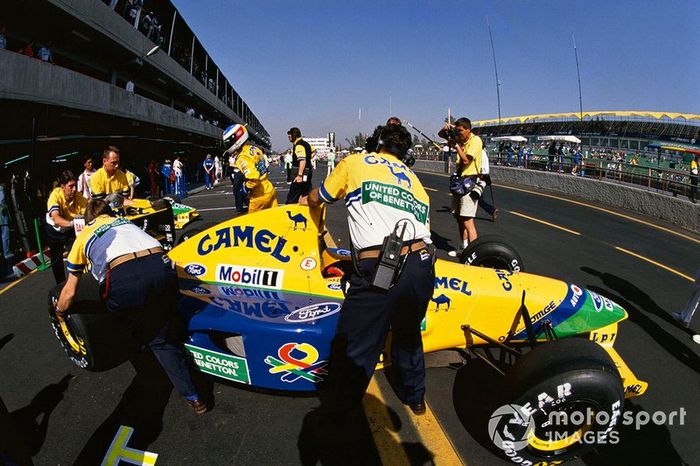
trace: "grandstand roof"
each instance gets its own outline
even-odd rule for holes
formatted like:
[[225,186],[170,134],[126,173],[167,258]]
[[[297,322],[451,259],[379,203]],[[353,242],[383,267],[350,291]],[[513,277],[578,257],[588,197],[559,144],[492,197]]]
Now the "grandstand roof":
[[[583,112],[583,121],[607,120],[630,121],[650,121],[662,123],[665,122],[670,123],[700,126],[700,115],[669,112],[627,111],[596,111],[592,112]],[[501,118],[500,123],[498,119],[481,120],[472,122],[473,127],[516,124],[557,121],[576,120],[580,120],[580,115],[577,111],[568,113],[536,114]]]

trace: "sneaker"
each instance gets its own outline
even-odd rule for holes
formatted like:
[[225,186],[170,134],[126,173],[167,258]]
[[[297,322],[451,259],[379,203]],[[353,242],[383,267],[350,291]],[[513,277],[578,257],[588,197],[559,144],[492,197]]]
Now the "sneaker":
[[497,218],[498,213],[498,209],[495,209],[491,216],[492,216],[492,221],[494,224]]
[[689,326],[689,322],[686,322],[685,320],[682,312],[673,312],[672,315],[682,326],[687,328]]
[[196,400],[186,400],[189,405],[193,410],[195,414],[199,415],[203,415],[205,413],[209,410],[209,406],[203,401],[199,399],[194,399]]
[[448,256],[451,257],[458,257],[462,255],[463,249],[460,249],[456,250],[452,250],[448,252]]

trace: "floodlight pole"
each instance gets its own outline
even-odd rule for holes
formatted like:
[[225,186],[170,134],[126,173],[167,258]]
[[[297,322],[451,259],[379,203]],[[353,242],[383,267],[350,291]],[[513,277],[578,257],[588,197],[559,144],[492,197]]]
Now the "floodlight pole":
[[580,71],[579,62],[576,44],[575,37],[572,33],[572,37],[575,55],[576,62],[577,76],[579,97],[580,123],[580,127],[579,136],[581,140],[581,152],[583,157],[583,123],[582,100],[581,84],[580,75]]
[[498,76],[497,65],[496,60],[495,49],[492,34],[488,17],[486,17],[487,26],[488,28],[491,46],[494,65],[496,84],[497,95],[498,117],[499,126],[501,122],[501,116],[500,93],[500,82]]

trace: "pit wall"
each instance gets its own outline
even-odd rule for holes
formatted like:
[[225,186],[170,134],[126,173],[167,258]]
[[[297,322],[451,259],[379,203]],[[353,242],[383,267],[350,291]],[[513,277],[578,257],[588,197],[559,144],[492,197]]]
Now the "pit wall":
[[[494,184],[520,186],[526,186],[559,193],[572,198],[623,209],[663,221],[700,235],[700,204],[693,204],[684,197],[675,198],[668,194],[662,194],[649,190],[602,180],[585,178],[564,174],[497,166],[491,166],[491,174]],[[432,172],[446,174],[445,162],[418,160],[413,168],[419,171]],[[444,187],[447,189],[447,179]]]

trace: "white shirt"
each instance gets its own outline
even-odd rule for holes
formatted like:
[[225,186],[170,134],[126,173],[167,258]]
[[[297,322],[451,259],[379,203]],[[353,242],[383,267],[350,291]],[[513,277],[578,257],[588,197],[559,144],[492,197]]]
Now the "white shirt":
[[180,160],[174,160],[172,164],[172,168],[175,172],[176,176],[178,177],[182,176],[182,172],[183,164]]
[[482,150],[482,159],[481,174],[486,175],[488,175],[490,170],[489,166],[489,162],[486,150]]
[[79,177],[77,183],[77,189],[88,201],[91,197],[90,183],[89,182],[90,178],[95,171],[88,172],[86,169]]

